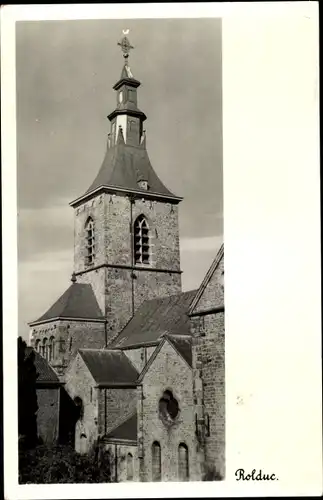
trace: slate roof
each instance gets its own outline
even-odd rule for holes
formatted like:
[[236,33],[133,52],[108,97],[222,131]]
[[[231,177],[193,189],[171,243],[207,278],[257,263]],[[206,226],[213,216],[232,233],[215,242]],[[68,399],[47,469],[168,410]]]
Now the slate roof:
[[[108,186],[117,187],[125,189],[130,189],[147,193],[147,191],[139,188],[137,181],[143,178],[148,181],[149,189],[149,193],[160,194],[166,196],[178,198],[168,190],[159,178],[152,166],[144,143],[138,146],[129,145],[124,143],[124,140],[118,140],[116,145],[108,149],[101,167],[94,181],[86,192],[86,194],[102,186]],[[117,138],[121,137],[120,132]]]
[[122,439],[136,441],[137,439],[137,412],[136,412],[116,427],[109,432],[106,437],[108,439],[117,439],[115,440]]
[[187,312],[192,301],[197,291],[195,290],[162,298],[158,298],[144,302],[138,309],[133,317],[124,328],[114,342],[111,347],[120,348],[125,348],[129,346],[149,344],[158,342],[161,336],[166,334],[173,335],[190,335],[190,321]]
[[125,354],[121,350],[99,349],[80,349],[79,352],[81,356],[96,382],[96,383],[101,385],[108,384],[114,385],[123,384],[134,384],[138,377],[138,372]]
[[34,352],[34,364],[38,375],[36,383],[44,383],[48,382],[53,383],[61,383],[55,371],[51,367],[46,359],[42,357],[39,353],[35,351],[32,347],[28,346],[25,350],[25,358],[29,357]]
[[30,323],[30,325],[39,322],[59,317],[94,319],[104,319],[98,304],[91,285],[87,284],[73,283],[61,296],[48,310],[48,311],[37,320]]
[[192,341],[191,337],[187,336],[168,336],[169,341],[173,344],[175,348],[182,356],[188,364],[192,367]]

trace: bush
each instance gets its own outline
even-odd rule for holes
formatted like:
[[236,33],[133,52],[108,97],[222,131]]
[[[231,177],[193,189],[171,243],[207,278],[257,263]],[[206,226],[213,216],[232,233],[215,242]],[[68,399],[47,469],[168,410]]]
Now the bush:
[[41,445],[29,450],[23,449],[19,449],[19,483],[24,484],[29,483],[33,484],[60,483],[97,483],[110,482],[110,466],[109,459],[104,452],[98,454],[97,450],[93,450],[89,455],[78,455],[71,446],[62,446],[48,447]]

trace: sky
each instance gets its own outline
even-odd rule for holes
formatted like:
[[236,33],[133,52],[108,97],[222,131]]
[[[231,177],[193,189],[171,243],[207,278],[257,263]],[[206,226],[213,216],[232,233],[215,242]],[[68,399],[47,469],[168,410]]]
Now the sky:
[[222,113],[221,21],[217,19],[194,19],[90,20],[16,22],[17,156],[18,229],[18,334],[28,339],[28,323],[44,313],[68,287],[73,269],[73,210],[68,204],[86,191],[94,179],[103,161],[109,128],[107,116],[116,106],[115,92],[112,88],[120,76],[123,64],[122,52],[117,44],[121,38],[123,29],[131,29],[128,38],[134,47],[128,60],[134,77],[142,82],[137,92],[139,108],[148,116],[145,123],[148,153],[153,167],[163,182],[174,194],[184,197],[179,212],[181,260],[183,290],[198,288],[223,240]]

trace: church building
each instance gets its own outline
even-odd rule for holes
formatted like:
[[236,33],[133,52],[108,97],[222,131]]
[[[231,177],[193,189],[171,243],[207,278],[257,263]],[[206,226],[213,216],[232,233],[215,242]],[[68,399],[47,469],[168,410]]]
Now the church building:
[[[56,385],[77,410],[72,432],[75,451],[88,454],[97,444],[110,454],[113,481],[178,481],[223,479],[225,475],[224,295],[224,251],[222,246],[198,290],[182,292],[180,263],[179,208],[182,198],[169,190],[158,176],[151,164],[147,150],[145,128],[146,114],[139,108],[138,91],[141,82],[134,77],[128,62],[131,46],[125,35],[120,44],[125,59],[120,78],[113,87],[116,97],[115,109],[108,115],[110,126],[105,157],[96,177],[88,189],[69,204],[74,211],[74,264],[70,286],[44,314],[30,324],[30,345],[49,365]],[[47,413],[52,411],[43,398],[41,402],[42,430],[45,442],[52,436],[60,442],[59,424],[66,418],[48,419],[48,429],[44,428]],[[49,427],[54,419],[55,432]]]

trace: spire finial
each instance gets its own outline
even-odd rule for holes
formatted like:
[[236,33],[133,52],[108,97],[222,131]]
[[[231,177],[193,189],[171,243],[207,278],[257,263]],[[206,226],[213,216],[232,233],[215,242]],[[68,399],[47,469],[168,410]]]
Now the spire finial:
[[130,30],[128,29],[122,31],[123,35],[124,35],[120,42],[118,42],[118,45],[121,46],[121,49],[123,53],[123,56],[125,59],[126,64],[129,56],[129,54],[130,50],[134,48],[130,43],[126,35],[128,34]]
[[73,284],[76,283],[77,279],[76,281],[76,276],[75,272],[73,272],[71,277],[71,281]]

